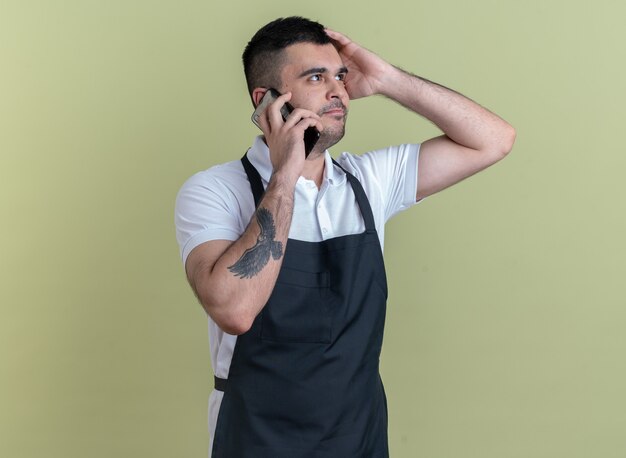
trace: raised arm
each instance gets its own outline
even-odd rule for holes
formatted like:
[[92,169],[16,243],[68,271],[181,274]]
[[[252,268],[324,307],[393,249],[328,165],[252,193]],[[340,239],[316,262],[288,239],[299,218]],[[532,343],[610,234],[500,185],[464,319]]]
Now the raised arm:
[[205,310],[222,330],[231,334],[242,334],[250,328],[255,318],[269,298],[274,287],[281,265],[290,227],[293,210],[295,184],[304,166],[304,149],[303,138],[304,130],[310,126],[316,126],[319,130],[323,129],[318,116],[311,111],[296,109],[285,123],[278,110],[291,96],[286,93],[275,101],[261,117],[260,123],[270,150],[273,172],[265,193],[245,232],[235,242],[220,240],[205,242],[192,250],[186,261],[186,270],[189,283]]
[[338,32],[326,30],[349,70],[345,83],[350,98],[358,98],[378,94],[384,95],[429,120],[439,127],[444,135],[422,142],[418,166],[418,187],[416,196],[418,200],[448,187],[500,160],[511,150],[516,136],[514,128],[498,116],[457,92],[395,67]]

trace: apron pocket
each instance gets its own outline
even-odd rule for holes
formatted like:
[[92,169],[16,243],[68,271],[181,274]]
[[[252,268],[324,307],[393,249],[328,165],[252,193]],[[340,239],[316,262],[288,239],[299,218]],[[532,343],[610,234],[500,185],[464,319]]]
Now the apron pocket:
[[330,308],[328,303],[329,277],[329,272],[307,272],[283,267],[280,272],[275,287],[269,300],[261,312],[261,326],[260,337],[264,340],[299,343],[330,343],[332,320]]

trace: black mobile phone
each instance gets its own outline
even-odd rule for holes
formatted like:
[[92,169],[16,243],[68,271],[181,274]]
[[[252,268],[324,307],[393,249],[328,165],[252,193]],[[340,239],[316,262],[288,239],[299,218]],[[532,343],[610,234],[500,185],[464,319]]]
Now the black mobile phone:
[[[259,116],[266,108],[270,104],[281,95],[277,90],[270,88],[266,93],[252,115],[252,122],[260,128],[258,121]],[[305,157],[307,157],[317,142],[320,136],[318,129],[312,126],[305,130],[304,135],[305,153]],[[294,109],[292,105],[287,102],[280,109],[284,121],[287,117]]]

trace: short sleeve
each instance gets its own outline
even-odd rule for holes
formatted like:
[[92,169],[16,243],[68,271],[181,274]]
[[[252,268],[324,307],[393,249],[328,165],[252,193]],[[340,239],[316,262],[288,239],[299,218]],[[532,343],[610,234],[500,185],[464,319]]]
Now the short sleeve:
[[[184,183],[177,196],[175,206],[175,217],[176,235],[182,260],[184,265],[190,252],[199,245],[210,240],[237,240],[245,229],[242,220],[241,203],[232,180],[225,179],[216,168],[195,174]],[[253,201],[248,212],[253,213],[254,207]]]
[[385,222],[398,213],[416,204],[417,184],[417,172],[420,144],[405,144],[371,151],[358,156],[343,152],[338,162],[352,173],[363,183],[365,188],[379,192],[384,210],[384,218]]

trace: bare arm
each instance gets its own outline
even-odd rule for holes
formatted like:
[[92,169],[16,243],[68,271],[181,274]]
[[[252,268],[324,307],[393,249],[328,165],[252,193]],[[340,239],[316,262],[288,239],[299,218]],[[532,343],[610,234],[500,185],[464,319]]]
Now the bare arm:
[[418,186],[416,199],[420,199],[446,188],[494,163],[505,156],[512,148],[515,138],[515,129],[505,121],[473,101],[454,91],[420,77],[409,74],[389,64],[373,53],[361,47],[340,33],[327,30],[349,70],[346,80],[346,89],[352,99],[377,94],[384,95],[431,121],[441,129],[444,135],[424,142],[421,146],[418,167]]
[[246,230],[236,242],[220,240],[207,242],[196,247],[187,258],[186,267],[189,282],[200,302],[211,317],[224,331],[233,334],[241,334],[247,330],[262,307],[267,302],[275,283],[282,262],[284,250],[289,231],[293,209],[293,184],[273,176],[262,200]]
[[234,242],[222,240],[209,241],[196,247],[189,255],[186,262],[187,277],[202,306],[223,331],[233,334],[241,334],[247,331],[271,295],[281,266],[292,218],[295,185],[304,165],[304,154],[303,135],[306,128],[313,125],[319,129],[323,129],[318,116],[306,110],[296,109],[285,123],[277,109],[290,98],[290,94],[285,94],[269,107],[261,118],[260,123],[269,147],[273,168],[273,173],[265,193],[247,228],[240,238]]
[[416,196],[418,200],[448,187],[486,168],[504,157],[512,148],[515,137],[515,131],[508,123],[473,101],[454,91],[429,81],[394,68],[387,76],[381,93],[430,120],[441,129],[444,135],[426,141],[421,145],[418,169],[418,187]]

